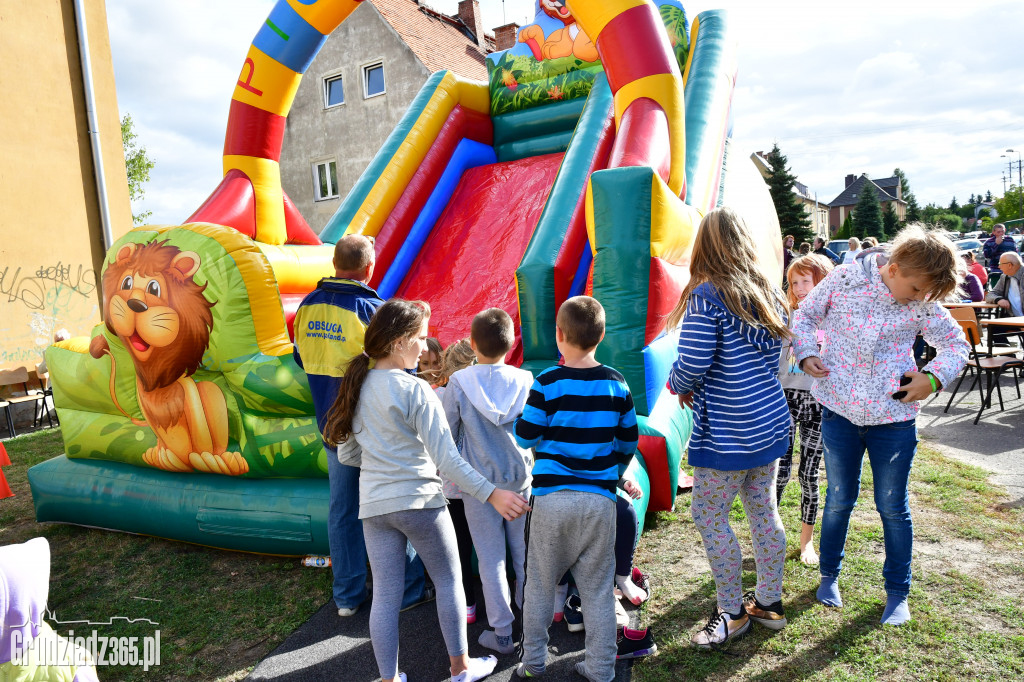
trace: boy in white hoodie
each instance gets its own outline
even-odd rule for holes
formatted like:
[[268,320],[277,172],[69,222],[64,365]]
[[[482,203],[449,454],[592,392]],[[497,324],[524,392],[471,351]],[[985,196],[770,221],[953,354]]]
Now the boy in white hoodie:
[[[530,497],[532,458],[530,451],[517,446],[513,433],[514,424],[524,408],[533,380],[529,372],[504,364],[504,358],[515,342],[512,318],[501,308],[491,308],[476,315],[471,326],[471,345],[479,363],[453,373],[442,397],[442,404],[453,435],[461,432],[463,439],[462,455],[470,465],[497,487]],[[506,540],[510,550],[516,579],[516,604],[521,607],[525,570],[525,515],[511,522],[474,499],[464,499],[465,513],[476,550],[490,630],[483,631],[478,641],[482,645],[503,654],[513,654],[511,597],[506,574]]]

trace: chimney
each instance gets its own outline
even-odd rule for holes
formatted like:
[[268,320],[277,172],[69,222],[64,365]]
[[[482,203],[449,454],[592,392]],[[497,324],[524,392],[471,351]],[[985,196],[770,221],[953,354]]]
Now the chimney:
[[495,46],[495,51],[499,51],[509,49],[513,47],[517,44],[517,34],[520,27],[517,23],[513,22],[502,26],[494,28]]
[[852,174],[848,174],[845,179],[845,187],[849,187],[852,184],[857,180],[858,176]]
[[482,21],[482,16],[478,0],[459,0],[458,9],[458,17],[473,35],[476,44],[482,49],[486,50],[486,43]]

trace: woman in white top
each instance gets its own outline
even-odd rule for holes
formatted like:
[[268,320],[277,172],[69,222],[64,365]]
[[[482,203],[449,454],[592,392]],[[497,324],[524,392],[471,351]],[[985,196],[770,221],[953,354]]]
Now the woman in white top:
[[844,253],[841,264],[853,263],[858,254],[862,253],[861,242],[857,237],[852,237],[848,240],[849,250]]

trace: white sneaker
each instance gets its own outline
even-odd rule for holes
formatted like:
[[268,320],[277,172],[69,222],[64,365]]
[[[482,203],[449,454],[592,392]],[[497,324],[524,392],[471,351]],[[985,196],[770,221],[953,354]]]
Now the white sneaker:
[[338,609],[338,617],[350,617],[356,614],[359,610],[360,606],[358,605],[352,608],[345,608],[343,607]]
[[720,647],[730,640],[741,637],[750,630],[750,621],[745,611],[741,609],[741,615],[735,619],[730,614],[719,611],[716,605],[716,609],[706,626],[691,638],[691,643],[695,646],[708,649]]

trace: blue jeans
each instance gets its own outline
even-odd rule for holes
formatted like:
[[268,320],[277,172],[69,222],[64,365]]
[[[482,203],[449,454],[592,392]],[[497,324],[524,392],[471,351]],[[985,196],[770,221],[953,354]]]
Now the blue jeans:
[[826,472],[828,484],[821,528],[819,569],[822,576],[839,577],[851,515],[859,495],[863,456],[866,449],[873,473],[875,505],[881,518],[885,551],[883,574],[887,594],[899,597],[907,596],[910,588],[913,527],[909,505],[908,480],[918,441],[915,420],[882,425],[858,426],[823,406],[822,411],[822,434]]
[[[362,523],[358,518],[359,504],[359,468],[339,463],[334,449],[327,448],[327,454],[330,494],[328,518],[328,537],[333,574],[333,597],[338,608],[356,608],[367,598],[366,584],[367,562]],[[402,607],[419,602],[423,596],[425,582],[423,564],[411,544],[406,544],[405,588]]]

